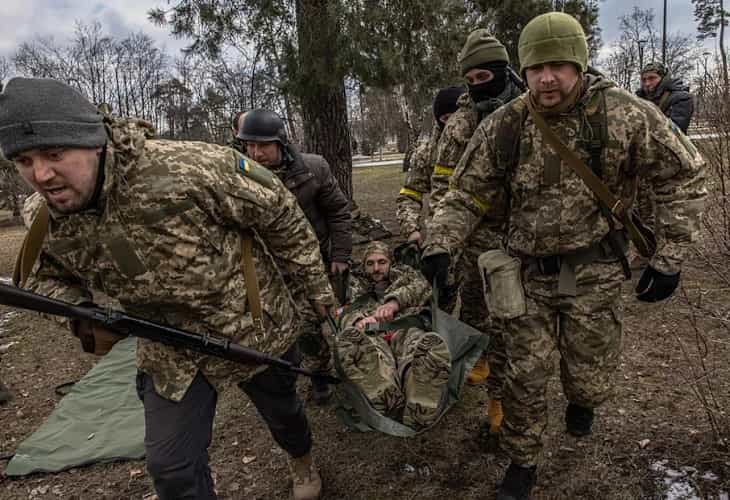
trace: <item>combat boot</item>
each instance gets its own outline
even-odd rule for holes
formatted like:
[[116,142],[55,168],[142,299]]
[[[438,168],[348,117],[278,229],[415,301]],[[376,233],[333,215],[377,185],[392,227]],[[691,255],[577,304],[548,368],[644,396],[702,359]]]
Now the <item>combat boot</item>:
[[469,385],[475,385],[484,382],[488,377],[490,373],[490,369],[487,360],[486,353],[482,353],[482,354],[479,358],[470,372],[467,376],[466,381]]
[[528,500],[537,478],[536,471],[536,466],[524,467],[511,462],[501,483],[497,495],[497,500]]
[[565,418],[566,428],[568,433],[575,437],[582,437],[591,434],[592,430],[592,424],[594,416],[594,409],[580,406],[573,403],[569,403],[566,409]]
[[451,357],[445,341],[437,333],[429,332],[419,339],[414,349],[412,362],[404,377],[404,390],[406,403],[403,415],[403,423],[415,429],[419,429],[433,425],[440,413],[442,400],[450,374],[451,366]]
[[12,400],[14,398],[13,397],[8,388],[1,382],[0,383],[0,404],[4,404]]
[[292,477],[293,485],[293,500],[316,500],[320,498],[322,486],[321,478],[315,465],[310,452],[301,457],[289,459],[289,465]]

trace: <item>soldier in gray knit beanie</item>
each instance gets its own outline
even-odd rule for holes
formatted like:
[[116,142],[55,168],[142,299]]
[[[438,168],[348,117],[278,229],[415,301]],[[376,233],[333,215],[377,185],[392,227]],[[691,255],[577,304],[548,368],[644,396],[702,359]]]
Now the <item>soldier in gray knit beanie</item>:
[[78,92],[69,86],[57,80],[36,78],[17,78],[10,79],[0,96],[0,148],[6,158],[11,159],[18,153],[29,150],[53,147],[92,148],[103,146],[107,138],[101,117],[94,105]]

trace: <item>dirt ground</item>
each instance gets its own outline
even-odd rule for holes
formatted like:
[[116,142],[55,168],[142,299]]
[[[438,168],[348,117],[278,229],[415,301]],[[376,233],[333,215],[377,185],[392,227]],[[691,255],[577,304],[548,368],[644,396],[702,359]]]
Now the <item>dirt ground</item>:
[[[534,499],[727,499],[730,488],[730,455],[719,445],[694,389],[711,385],[719,409],[730,409],[730,346],[726,316],[713,319],[709,313],[700,313],[693,325],[690,304],[701,302],[704,311],[727,311],[727,284],[718,279],[705,262],[696,257],[690,259],[682,273],[684,292],[663,303],[653,305],[637,303],[626,284],[623,357],[620,369],[615,375],[616,395],[598,411],[593,435],[579,440],[565,434],[563,420],[565,401],[556,372],[549,386],[550,411],[544,458],[534,495]],[[407,440],[349,431],[337,420],[332,407],[307,406],[315,437],[314,454],[324,478],[324,499],[492,499],[507,461],[502,455],[488,451],[476,437],[487,397],[483,387],[466,387],[462,401],[429,433]],[[81,377],[95,362],[93,356],[81,353],[76,340],[50,322],[0,307],[0,346],[17,341],[1,355],[0,378],[12,389],[16,400],[0,408],[0,455],[7,456],[44,421],[58,402],[54,386]],[[247,398],[232,390],[220,397],[211,452],[211,464],[221,499],[288,499],[290,486],[285,456],[278,450]],[[36,475],[19,480],[0,479],[0,498],[7,499],[133,499],[152,498],[153,489],[142,460],[77,468],[63,473]],[[404,175],[397,168],[383,167],[355,170],[356,199],[363,210],[382,220],[396,235],[395,198]],[[0,276],[8,276],[24,231],[18,228],[0,229]],[[699,372],[701,353],[707,375]],[[723,267],[727,264],[719,259],[712,264]],[[726,437],[730,429],[721,427]]]

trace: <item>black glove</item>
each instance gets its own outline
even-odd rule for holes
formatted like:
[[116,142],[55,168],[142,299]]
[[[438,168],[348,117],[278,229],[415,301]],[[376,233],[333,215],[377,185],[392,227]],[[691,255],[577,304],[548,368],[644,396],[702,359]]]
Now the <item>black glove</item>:
[[638,300],[646,302],[657,302],[665,299],[671,296],[678,286],[680,279],[680,273],[669,275],[664,274],[658,271],[651,266],[647,266],[643,271],[635,290]]
[[450,256],[446,253],[440,253],[421,258],[421,271],[432,286],[435,279],[435,285],[440,291],[446,289],[448,278],[448,273],[450,261]]

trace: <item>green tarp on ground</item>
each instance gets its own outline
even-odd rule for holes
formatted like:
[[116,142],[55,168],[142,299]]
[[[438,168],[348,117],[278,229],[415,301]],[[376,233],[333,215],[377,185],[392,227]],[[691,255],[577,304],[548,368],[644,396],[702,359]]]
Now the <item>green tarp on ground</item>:
[[144,457],[144,411],[136,393],[135,385],[136,367],[135,362],[136,338],[130,337],[117,343],[110,353],[103,357],[63,398],[47,420],[37,431],[20,444],[4,472],[6,476],[21,476],[36,472],[56,472],[83,465],[127,459],[139,459]]

